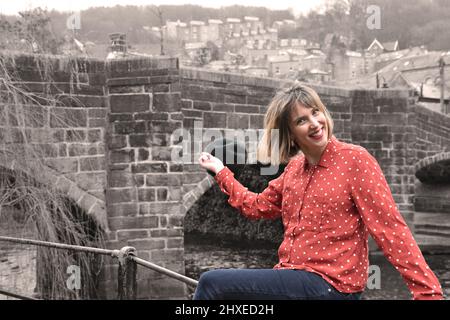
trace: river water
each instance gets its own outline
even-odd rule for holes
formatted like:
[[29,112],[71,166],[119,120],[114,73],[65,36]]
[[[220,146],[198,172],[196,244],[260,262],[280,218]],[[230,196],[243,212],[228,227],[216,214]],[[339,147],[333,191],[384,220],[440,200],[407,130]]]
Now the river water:
[[[205,237],[191,236],[187,234],[185,237],[185,259],[186,275],[197,280],[203,272],[210,270],[222,268],[272,268],[277,262],[277,247],[273,244],[256,244],[258,243],[230,242],[226,243],[220,240]],[[398,272],[386,259],[382,254],[377,252],[370,255],[369,260],[370,265],[379,265],[381,278],[380,285],[380,289],[371,288],[373,289],[366,288],[362,296],[363,300],[406,300],[411,299],[411,295],[404,281]],[[442,286],[447,297],[450,297],[450,255],[449,252],[441,254],[424,254],[426,261],[439,279]],[[193,289],[189,289],[190,297],[192,297]]]

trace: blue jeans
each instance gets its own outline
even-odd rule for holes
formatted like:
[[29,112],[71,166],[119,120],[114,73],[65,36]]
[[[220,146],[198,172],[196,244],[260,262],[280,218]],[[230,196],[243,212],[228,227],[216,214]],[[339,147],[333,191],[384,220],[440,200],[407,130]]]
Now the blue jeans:
[[200,279],[193,298],[195,300],[237,300],[241,299],[246,300],[287,300],[291,299],[302,300],[359,300],[362,293],[342,293],[337,290],[320,276],[314,273],[302,270],[270,269],[219,269],[206,272],[201,275]]

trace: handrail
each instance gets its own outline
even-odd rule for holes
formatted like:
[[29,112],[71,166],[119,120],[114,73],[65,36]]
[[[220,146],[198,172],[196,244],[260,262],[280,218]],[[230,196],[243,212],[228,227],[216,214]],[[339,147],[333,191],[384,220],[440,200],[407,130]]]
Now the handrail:
[[[10,237],[0,236],[0,241],[4,241],[23,244],[27,244],[39,246],[43,246],[53,248],[70,250],[86,252],[112,256],[119,259],[119,286],[123,285],[123,289],[119,292],[119,298],[122,298],[124,293],[130,286],[134,288],[135,282],[135,270],[131,272],[132,266],[127,266],[127,260],[148,268],[189,285],[195,287],[198,285],[198,281],[171,270],[142,259],[136,256],[136,250],[131,247],[125,247],[120,250],[111,250],[99,248],[50,242],[45,241]],[[128,277],[126,274],[129,270],[131,273],[131,279],[134,278],[131,282],[127,282]],[[135,290],[132,290],[124,294],[129,296],[135,295]],[[32,298],[22,297],[25,299],[34,299]]]
[[41,300],[39,299],[34,298],[30,297],[21,295],[14,293],[9,292],[2,289],[0,289],[0,294],[7,296],[11,296],[11,297],[23,300]]
[[64,249],[94,253],[113,256],[114,257],[118,257],[119,253],[119,250],[111,250],[92,247],[64,244],[37,240],[27,239],[16,238],[10,237],[0,236],[0,241],[5,241],[24,244],[28,244],[48,247],[60,249]]
[[161,273],[185,283],[185,284],[190,285],[195,287],[198,285],[198,281],[195,280],[173,271],[157,265],[150,262],[134,256],[131,256],[131,260],[132,259],[138,264],[151,269],[157,272]]

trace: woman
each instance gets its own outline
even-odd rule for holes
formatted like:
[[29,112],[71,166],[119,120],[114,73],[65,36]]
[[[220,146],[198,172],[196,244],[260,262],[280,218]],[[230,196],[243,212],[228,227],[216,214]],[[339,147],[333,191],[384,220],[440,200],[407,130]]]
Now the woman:
[[[217,158],[208,153],[202,153],[198,161],[202,167],[215,173],[215,179],[223,192],[229,196],[228,202],[250,219],[272,219],[281,217],[284,225],[284,238],[278,250],[279,262],[273,269],[230,269],[209,271],[201,275],[194,299],[359,299],[365,287],[368,276],[368,235],[371,234],[388,259],[402,275],[415,299],[443,299],[442,290],[438,280],[427,264],[409,229],[396,206],[388,185],[378,163],[364,148],[337,140],[333,135],[333,122],[329,113],[314,90],[298,83],[289,89],[278,92],[269,106],[265,118],[265,132],[258,153],[259,159],[271,159],[271,162],[287,163],[285,170],[279,177],[271,181],[266,189],[259,195],[251,192],[234,179],[232,172]],[[279,133],[279,151],[276,160],[271,152],[271,132],[276,129]]]

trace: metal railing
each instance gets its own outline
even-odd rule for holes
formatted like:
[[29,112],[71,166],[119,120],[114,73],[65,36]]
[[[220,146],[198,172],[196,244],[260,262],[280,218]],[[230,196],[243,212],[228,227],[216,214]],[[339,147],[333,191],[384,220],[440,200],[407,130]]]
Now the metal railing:
[[2,289],[0,289],[0,294],[22,300],[41,300],[31,297],[25,296],[15,293],[10,292]]
[[[195,287],[198,285],[198,281],[140,258],[137,255],[136,248],[127,246],[117,250],[113,250],[75,245],[28,239],[0,236],[0,241],[53,248],[80,252],[84,252],[110,256],[118,259],[119,264],[118,277],[118,299],[123,300],[134,300],[137,296],[137,265],[139,265],[180,281],[190,286]],[[31,300],[39,300],[35,298],[28,297],[15,293],[0,289],[0,294],[13,297],[18,299]]]

